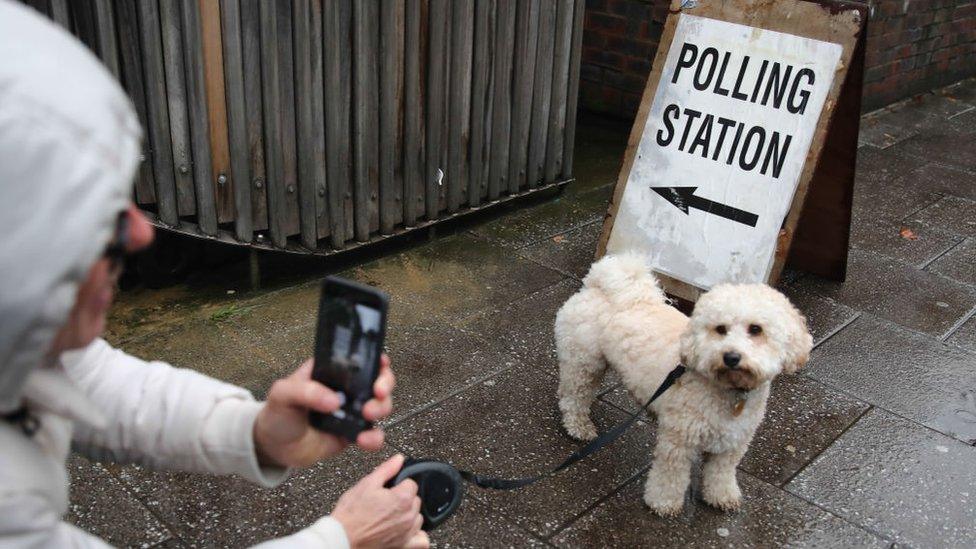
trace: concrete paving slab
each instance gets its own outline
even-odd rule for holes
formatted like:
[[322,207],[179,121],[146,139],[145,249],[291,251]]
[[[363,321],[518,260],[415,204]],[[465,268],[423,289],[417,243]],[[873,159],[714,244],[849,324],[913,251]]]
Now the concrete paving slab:
[[214,547],[243,547],[293,533],[330,512],[341,494],[393,452],[370,454],[352,449],[333,459],[297,473],[284,484],[272,490],[264,489],[236,477],[221,477],[197,474],[156,472],[133,466],[117,468],[116,473],[131,492],[144,502],[148,509],[168,526],[175,536],[188,545]]
[[518,527],[513,525],[497,513],[493,507],[468,495],[454,516],[431,533],[431,539],[436,548],[536,548],[551,547],[550,545]]
[[616,183],[626,148],[632,124],[626,121],[603,118],[582,113],[577,128],[573,172],[574,182],[565,189],[567,194],[583,194],[591,190]]
[[862,315],[853,323],[814,351],[807,375],[839,390],[968,443],[976,443],[976,356],[869,315]]
[[973,138],[976,133],[976,129],[971,124],[964,122],[971,119],[970,112],[946,121],[937,128],[917,134],[888,149],[894,153],[907,155],[928,161],[937,162],[965,169],[972,169],[976,164],[976,142]]
[[432,317],[449,318],[470,314],[487,307],[505,305],[564,279],[560,273],[519,257],[503,247],[469,234],[463,234],[450,237],[351,269],[342,274],[389,292],[391,299],[390,316],[398,316],[400,324],[420,324]]
[[748,475],[740,473],[739,479],[743,494],[743,509],[735,514],[714,510],[698,500],[681,517],[662,519],[651,513],[643,503],[643,479],[638,477],[552,540],[556,546],[568,548],[599,547],[672,547],[676,548],[697,547],[887,547],[887,542],[812,505]]
[[976,105],[976,78],[970,78],[946,87],[938,91],[941,95],[974,105]]
[[[802,375],[780,376],[775,380],[767,406],[766,416],[740,465],[741,469],[770,484],[782,485],[824,450],[868,409],[868,405]],[[602,394],[599,399],[632,414],[640,404],[621,386]]]
[[394,413],[386,423],[394,423],[424,407],[443,400],[476,382],[492,376],[515,365],[517,361],[499,340],[486,340],[474,334],[460,330],[440,321],[427,326],[410,328],[398,331],[391,330],[387,346],[397,378]]
[[581,284],[574,280],[565,280],[546,289],[505,307],[491,308],[459,320],[458,325],[464,329],[480,335],[484,340],[501,342],[525,363],[553,374],[558,372],[555,347],[554,328],[555,315],[564,302],[579,290]]
[[963,283],[976,286],[976,238],[969,238],[953,248],[930,264],[925,270],[943,275]]
[[819,458],[786,486],[787,490],[813,502],[830,512],[896,541],[917,547],[971,547],[976,545],[976,449],[875,408],[864,417]]
[[580,280],[586,275],[593,261],[603,226],[602,221],[598,221],[566,232],[518,250],[521,255]]
[[907,175],[924,164],[918,159],[870,147],[861,147],[858,152],[853,201],[853,219],[887,218],[892,219],[900,219],[919,210],[941,198],[939,193],[926,187],[917,185],[916,181],[908,179]]
[[852,224],[851,245],[857,248],[872,251],[893,259],[921,267],[943,254],[961,242],[962,237],[954,233],[919,222],[909,222],[873,217],[875,218],[859,218]]
[[577,195],[565,195],[531,209],[524,209],[474,228],[473,233],[510,248],[519,248],[548,239],[565,232],[603,219],[613,190],[612,185],[608,185]]
[[[960,235],[968,237],[976,237],[976,201],[966,199],[953,196],[946,196],[934,204],[930,205],[913,216],[917,220],[937,227],[941,227]],[[973,164],[976,165],[976,157]]]
[[941,337],[957,323],[976,303],[976,288],[962,284],[942,276],[915,269],[910,266],[864,250],[852,249],[849,255],[848,274],[845,282],[839,283],[809,276],[798,282],[813,291],[853,308],[870,313],[935,337]]
[[171,538],[171,532],[158,520],[134,497],[127,492],[122,482],[113,477],[101,464],[92,462],[74,453],[67,463],[70,479],[70,506],[64,520],[116,546],[123,547],[150,547]]
[[923,163],[905,175],[905,180],[911,182],[917,187],[937,194],[955,196],[972,200],[976,200],[976,172],[972,166],[967,169],[933,163]]
[[256,342],[269,337],[274,337],[283,332],[303,328],[314,329],[316,321],[320,294],[320,281],[314,278],[304,284],[267,293],[251,298],[246,298],[212,312],[211,316],[227,315],[222,322],[236,331],[247,341]]
[[976,316],[973,316],[964,323],[947,339],[947,343],[961,347],[972,352],[976,353]]
[[[513,368],[391,428],[388,434],[392,444],[412,455],[446,459],[460,468],[508,478],[534,475],[554,466],[582,446],[564,433],[556,401],[556,379],[536,369],[518,365]],[[492,491],[472,488],[472,495],[520,526],[541,537],[548,536],[644,469],[650,461],[653,440],[651,428],[639,422],[611,447],[559,474],[517,491]],[[604,430],[626,417],[621,412],[609,406],[597,403],[593,417],[598,427]]]
[[856,310],[819,295],[799,281],[779,288],[804,315],[815,346],[819,344],[838,330],[853,320],[859,314]]

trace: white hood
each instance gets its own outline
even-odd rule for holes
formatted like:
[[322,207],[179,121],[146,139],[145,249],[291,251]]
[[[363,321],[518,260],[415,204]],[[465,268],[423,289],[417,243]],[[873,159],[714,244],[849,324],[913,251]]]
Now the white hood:
[[44,362],[53,338],[68,317],[78,286],[111,239],[117,214],[125,208],[131,196],[132,182],[138,160],[141,131],[128,97],[99,60],[71,35],[22,4],[0,0],[0,413],[19,407],[26,376]]

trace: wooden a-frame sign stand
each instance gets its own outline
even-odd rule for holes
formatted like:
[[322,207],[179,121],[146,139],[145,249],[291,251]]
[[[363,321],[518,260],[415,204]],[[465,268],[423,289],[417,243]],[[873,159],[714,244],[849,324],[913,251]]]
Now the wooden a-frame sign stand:
[[[633,127],[617,184],[606,215],[596,258],[605,254],[634,164],[670,49],[678,46],[673,43],[678,22],[685,14],[837,44],[842,48],[834,77],[821,110],[788,212],[781,224],[766,282],[772,284],[777,282],[785,265],[835,280],[844,280],[846,273],[860,114],[868,9],[865,5],[843,0],[672,0],[671,9]],[[657,275],[668,293],[683,300],[696,301],[704,289],[658,271]]]

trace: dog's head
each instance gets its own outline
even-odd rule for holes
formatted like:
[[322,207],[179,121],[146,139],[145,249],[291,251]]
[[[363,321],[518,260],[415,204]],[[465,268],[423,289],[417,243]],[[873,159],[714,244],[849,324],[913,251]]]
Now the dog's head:
[[784,295],[768,286],[760,284],[719,285],[702,296],[696,304],[689,325],[681,339],[681,357],[684,364],[724,387],[747,390],[753,389],[770,380],[783,371],[793,373],[807,362],[812,345],[812,338],[807,329],[805,318]]

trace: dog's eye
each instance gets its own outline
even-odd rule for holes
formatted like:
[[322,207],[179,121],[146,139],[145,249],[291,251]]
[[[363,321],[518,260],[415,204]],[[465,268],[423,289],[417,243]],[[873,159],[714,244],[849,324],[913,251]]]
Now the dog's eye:
[[761,326],[755,324],[751,324],[748,329],[748,333],[753,336],[761,334],[763,331]]
[[726,335],[727,331],[727,327],[724,325],[717,325],[715,329],[716,332],[721,335]]

